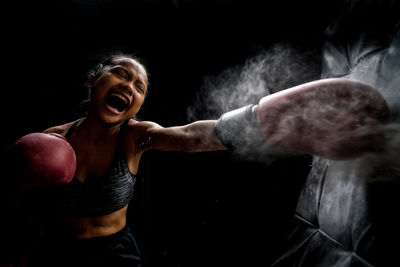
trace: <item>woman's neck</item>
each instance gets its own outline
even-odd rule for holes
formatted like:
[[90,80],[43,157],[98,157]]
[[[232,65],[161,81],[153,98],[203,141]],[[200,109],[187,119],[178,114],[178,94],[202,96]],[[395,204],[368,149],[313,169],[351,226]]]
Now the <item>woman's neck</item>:
[[114,124],[109,124],[105,123],[98,119],[93,117],[89,115],[83,119],[78,128],[78,130],[83,138],[84,138],[91,142],[96,143],[100,143],[110,138],[114,137],[118,135],[121,129],[122,122]]

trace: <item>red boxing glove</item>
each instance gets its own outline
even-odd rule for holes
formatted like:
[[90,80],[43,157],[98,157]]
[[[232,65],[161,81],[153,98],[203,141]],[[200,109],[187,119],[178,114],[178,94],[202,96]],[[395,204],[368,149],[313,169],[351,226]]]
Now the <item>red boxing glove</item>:
[[[290,151],[296,151],[320,156],[332,159],[348,159],[360,156],[367,152],[375,152],[382,148],[383,134],[380,127],[382,123],[388,120],[390,113],[386,102],[379,92],[370,86],[360,82],[342,78],[332,78],[306,83],[262,98],[257,105],[252,105],[223,114],[216,124],[216,132],[221,142],[229,148],[240,151],[243,147],[251,147],[256,153],[279,154]],[[247,149],[246,153],[252,152]]]
[[76,157],[73,149],[64,136],[54,133],[47,134],[43,133],[30,133],[18,139],[12,146],[13,159],[16,167],[18,168],[20,189],[22,191],[36,187],[43,186],[61,186],[69,183],[73,179],[76,167]]

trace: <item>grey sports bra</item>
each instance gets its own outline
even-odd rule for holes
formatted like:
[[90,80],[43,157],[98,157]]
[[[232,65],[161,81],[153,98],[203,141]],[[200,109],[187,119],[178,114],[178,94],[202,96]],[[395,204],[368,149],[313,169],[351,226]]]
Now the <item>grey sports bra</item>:
[[[76,217],[95,216],[105,215],[121,209],[129,203],[133,195],[134,185],[136,181],[136,177],[130,172],[126,163],[122,146],[122,134],[120,134],[117,149],[112,163],[106,173],[102,177],[82,183],[75,177],[66,187],[62,188],[59,196],[60,200],[58,210],[65,215]],[[79,121],[78,119],[69,129],[66,135],[68,140]],[[126,127],[126,123],[121,127]]]

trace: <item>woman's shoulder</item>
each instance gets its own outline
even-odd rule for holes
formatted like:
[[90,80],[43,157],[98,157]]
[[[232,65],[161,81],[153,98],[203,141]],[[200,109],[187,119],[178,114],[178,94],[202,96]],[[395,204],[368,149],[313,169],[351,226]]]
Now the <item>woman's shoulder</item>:
[[154,132],[158,129],[163,128],[160,125],[154,122],[148,121],[139,121],[134,119],[130,119],[126,128],[127,128],[125,132],[125,141],[127,144],[131,144],[133,146],[137,146],[144,150],[146,149],[146,146],[143,146],[150,140],[150,136],[153,136]]
[[44,130],[43,133],[55,133],[60,134],[64,136],[65,136],[68,131],[70,128],[74,123],[74,121],[64,124],[50,127]]
[[134,119],[130,119],[128,123],[128,129],[136,131],[145,131],[156,128],[160,128],[161,126],[158,124],[154,122],[150,121],[139,121]]

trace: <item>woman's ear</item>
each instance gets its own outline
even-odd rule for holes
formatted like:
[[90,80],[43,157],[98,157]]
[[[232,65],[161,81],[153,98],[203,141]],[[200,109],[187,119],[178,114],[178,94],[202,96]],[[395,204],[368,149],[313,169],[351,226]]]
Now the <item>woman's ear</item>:
[[92,88],[95,80],[95,78],[93,74],[88,74],[87,80],[85,84],[86,87],[91,88]]

